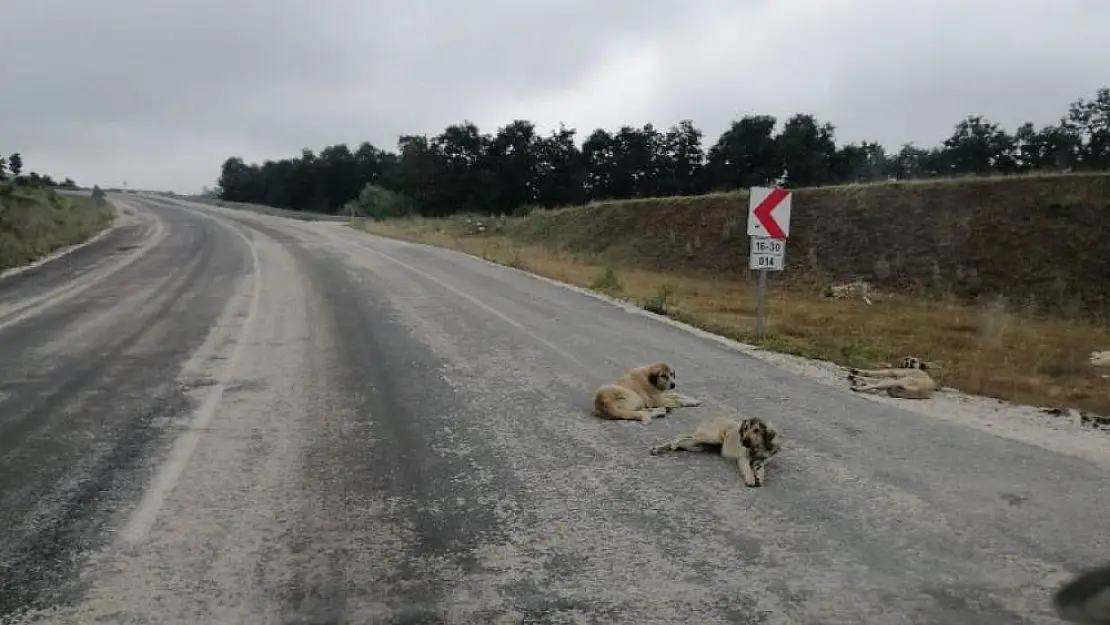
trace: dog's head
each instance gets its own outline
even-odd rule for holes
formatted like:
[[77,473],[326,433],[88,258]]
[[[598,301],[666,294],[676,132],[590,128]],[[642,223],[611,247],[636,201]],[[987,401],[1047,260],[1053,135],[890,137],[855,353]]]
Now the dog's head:
[[778,453],[781,447],[781,438],[777,429],[774,425],[763,419],[755,417],[742,420],[740,425],[739,432],[743,446],[749,449],[754,458],[766,459]]
[[675,369],[670,365],[664,362],[658,362],[645,367],[646,376],[649,383],[658,390],[665,391],[674,389],[677,385]]
[[915,369],[926,370],[927,368],[926,364],[919,358],[914,356],[904,356],[898,364],[898,368],[909,369]]

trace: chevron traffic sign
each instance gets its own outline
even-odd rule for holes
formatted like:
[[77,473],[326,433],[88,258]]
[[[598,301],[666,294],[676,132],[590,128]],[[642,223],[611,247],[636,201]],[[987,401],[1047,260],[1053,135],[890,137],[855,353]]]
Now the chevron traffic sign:
[[791,211],[791,192],[780,188],[752,187],[749,194],[748,235],[754,237],[768,237],[774,239],[788,239]]

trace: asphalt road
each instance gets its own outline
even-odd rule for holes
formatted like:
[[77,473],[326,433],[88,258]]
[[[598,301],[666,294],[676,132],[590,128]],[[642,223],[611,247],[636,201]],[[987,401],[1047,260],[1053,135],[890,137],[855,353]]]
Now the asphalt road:
[[[1054,624],[1048,595],[1069,575],[1105,559],[1110,541],[1110,495],[1104,470],[1078,459],[881,404],[789,374],[707,339],[534,278],[448,251],[370,237],[339,224],[308,222],[125,195],[126,223],[87,248],[0,282],[0,528],[0,620],[52,623],[819,623]],[[768,466],[766,487],[748,490],[727,461],[705,453],[651,457],[646,450],[718,410],[772,417],[784,432],[785,450]],[[679,410],[651,424],[600,421],[589,413],[592,389],[627,366],[661,358],[677,366],[680,391],[704,399],[703,408]]]

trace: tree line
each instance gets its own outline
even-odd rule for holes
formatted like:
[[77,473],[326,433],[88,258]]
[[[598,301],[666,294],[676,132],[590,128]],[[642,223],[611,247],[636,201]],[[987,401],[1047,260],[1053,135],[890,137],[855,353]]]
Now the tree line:
[[602,200],[700,194],[774,183],[792,188],[855,182],[977,174],[1110,169],[1110,88],[1100,88],[1092,99],[1076,99],[1059,121],[1039,127],[1027,122],[1011,133],[981,115],[969,115],[955,125],[952,134],[939,146],[924,149],[911,143],[892,153],[874,141],[837,145],[833,125],[801,112],[781,123],[772,115],[749,115],[735,121],[706,149],[702,132],[688,119],[667,128],[623,126],[615,131],[597,128],[579,143],[576,130],[564,126],[542,135],[531,121],[515,120],[489,135],[468,121],[449,126],[437,135],[401,135],[395,151],[381,149],[365,141],[352,151],[346,144],[327,146],[317,153],[307,148],[297,157],[248,164],[238,156],[224,161],[215,192],[223,200],[334,214],[354,206],[369,216],[386,216],[414,212],[429,216],[444,216],[459,212],[507,214],[533,207],[549,208]]
[[78,188],[77,184],[68,177],[61,183],[56,182],[51,176],[42,174],[32,171],[24,175],[24,161],[21,153],[17,152],[5,157],[0,155],[0,183],[6,182],[24,186],[47,187],[54,187],[72,189]]

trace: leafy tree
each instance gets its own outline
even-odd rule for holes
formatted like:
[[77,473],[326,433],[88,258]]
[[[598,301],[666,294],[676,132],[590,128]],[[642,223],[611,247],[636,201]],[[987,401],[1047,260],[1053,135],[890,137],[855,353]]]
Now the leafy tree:
[[1026,171],[1057,169],[1061,170],[1075,166],[1079,162],[1082,140],[1079,134],[1063,125],[1050,125],[1037,130],[1032,123],[1027,122],[1018,128],[1014,136],[1014,156],[1019,170]]
[[706,161],[706,155],[702,146],[703,132],[694,126],[692,120],[682,120],[667,131],[664,141],[665,163],[657,191],[657,195],[695,195],[706,191],[706,179],[702,172]]
[[1070,106],[1067,118],[1062,125],[1068,133],[1076,137],[1078,141],[1077,160],[1079,165],[1087,169],[1104,169],[1110,166],[1110,88],[1103,88],[1098,90],[1093,100],[1079,99]]
[[715,190],[728,190],[766,184],[782,175],[784,164],[774,136],[774,131],[777,121],[775,117],[768,115],[750,115],[732,123],[708,152],[708,186]]
[[943,144],[946,152],[946,164],[952,174],[985,174],[993,172],[1014,173],[1018,168],[1019,161],[1015,156],[1015,141],[998,124],[990,122],[979,115],[970,115],[956,125],[954,132]]
[[[980,115],[969,115],[953,126],[952,134],[940,145],[930,148],[907,144],[892,152],[875,142],[836,144],[834,126],[804,112],[787,117],[780,129],[774,115],[752,114],[735,121],[705,150],[704,136],[691,120],[683,120],[663,131],[652,124],[595,129],[583,135],[563,124],[544,135],[529,120],[515,119],[489,135],[467,120],[449,126],[437,135],[401,135],[394,150],[383,150],[365,141],[352,151],[345,143],[300,151],[300,156],[248,164],[238,157],[227,158],[221,167],[216,193],[223,199],[335,214],[352,206],[371,215],[410,211],[430,216],[444,216],[464,211],[509,214],[535,206],[556,207],[598,200],[699,193],[783,183],[793,187],[878,180],[1065,169],[1110,169],[1110,89],[1102,88],[1091,98],[1074,101],[1060,122],[1039,128],[1029,123],[1017,127],[1012,134]],[[22,163],[11,159],[14,172]]]
[[23,160],[20,153],[13,153],[8,158],[8,168],[14,178],[18,178],[21,174],[23,167]]
[[490,173],[495,185],[495,196],[488,207],[499,213],[508,213],[517,207],[534,204],[538,197],[538,180],[540,153],[539,147],[541,140],[531,122],[524,120],[516,120],[498,130],[493,138],[487,141],[481,167]]
[[583,144],[582,151],[582,157],[585,168],[585,178],[584,183],[587,199],[594,200],[615,199],[629,196],[620,196],[615,189],[615,180],[619,174],[618,167],[616,163],[616,150],[614,137],[607,131],[603,129],[596,129],[587,138]]
[[799,187],[827,184],[833,182],[833,166],[836,155],[836,147],[834,139],[834,128],[830,123],[819,124],[813,115],[805,114],[797,114],[787,120],[782,131],[775,139],[779,157],[787,173],[787,179],[790,186]]
[[260,201],[265,197],[260,172],[257,166],[245,164],[242,158],[236,157],[227,158],[221,168],[221,174],[217,184],[222,199],[235,202],[243,202]]
[[488,151],[492,142],[490,137],[481,133],[475,124],[465,121],[450,126],[431,140],[430,147],[438,162],[437,181],[437,201],[432,214],[445,215],[457,212],[496,212],[498,190],[496,184],[496,176],[489,167]]
[[920,148],[912,144],[904,144],[899,152],[888,161],[888,173],[891,177],[901,180],[934,177],[943,175],[947,169],[945,152],[937,148],[929,149]]
[[586,162],[575,141],[576,132],[561,125],[559,129],[551,132],[549,136],[540,139],[535,147],[536,153],[536,200],[539,205],[546,208],[579,204],[586,200]]
[[860,144],[849,144],[837,149],[831,160],[831,171],[833,179],[840,182],[866,182],[882,180],[888,177],[892,172],[892,163],[885,150],[880,144],[871,142],[864,142]]

